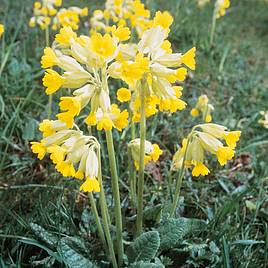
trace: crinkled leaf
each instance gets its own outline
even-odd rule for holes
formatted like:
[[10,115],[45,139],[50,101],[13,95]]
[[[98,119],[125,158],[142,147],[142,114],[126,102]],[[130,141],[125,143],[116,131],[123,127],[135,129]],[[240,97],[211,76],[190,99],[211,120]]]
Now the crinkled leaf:
[[171,218],[161,222],[161,226],[157,229],[160,235],[161,241],[161,246],[160,244],[161,249],[168,249],[172,248],[182,241],[183,237],[188,234],[190,234],[195,231],[198,230],[198,231],[202,231],[206,225],[205,221],[196,219],[179,218],[177,219]]
[[143,216],[144,214],[144,220],[151,221],[159,222],[160,221],[163,208],[162,204],[159,204],[153,207],[151,207],[145,210]]
[[157,231],[150,231],[142,234],[131,243],[129,248],[128,249],[127,253],[129,260],[130,263],[134,262],[143,261],[149,261],[154,258],[158,250],[160,245],[160,241],[159,234]]
[[62,258],[64,262],[68,267],[73,268],[92,268],[96,266],[91,262],[91,261],[86,258],[76,250],[77,249],[72,247],[73,245],[69,238],[62,238],[58,246],[58,251],[62,256]]
[[38,238],[45,242],[49,245],[53,247],[57,247],[58,237],[52,234],[39,225],[34,223],[30,223],[30,227],[31,229]]
[[164,265],[159,263],[155,264],[157,263],[143,262],[145,261],[138,261],[140,262],[136,262],[132,264],[131,264],[130,268],[164,268]]

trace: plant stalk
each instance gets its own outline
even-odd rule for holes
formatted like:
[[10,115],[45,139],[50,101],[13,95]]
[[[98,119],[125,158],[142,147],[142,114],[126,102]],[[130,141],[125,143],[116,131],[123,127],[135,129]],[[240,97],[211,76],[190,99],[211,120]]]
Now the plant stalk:
[[213,14],[211,27],[210,36],[210,47],[213,45],[214,37],[216,26],[217,15],[216,10],[216,6],[215,6]]
[[119,183],[117,171],[116,161],[114,147],[113,140],[112,131],[107,130],[106,133],[106,137],[108,153],[110,166],[111,174],[112,188],[113,196],[115,204],[115,210],[116,232],[117,245],[118,261],[118,266],[122,268],[123,260],[123,251],[124,253],[123,244],[122,225],[121,204],[120,200]]
[[117,268],[118,267],[115,255],[113,244],[111,237],[109,228],[108,215],[107,203],[106,202],[104,190],[102,180],[101,163],[100,148],[98,148],[98,159],[99,165],[98,178],[100,185],[100,202],[102,218],[103,220],[104,230],[106,237],[110,255],[113,267],[113,268]]
[[95,198],[94,198],[92,193],[90,192],[89,194],[90,202],[92,210],[97,226],[97,227],[101,241],[102,242],[105,249],[105,252],[108,253],[107,245],[106,243],[105,236],[103,230],[98,213],[96,205]]
[[139,167],[138,188],[137,212],[136,229],[136,236],[140,235],[142,231],[143,217],[143,194],[144,182],[144,178],[145,160],[144,162],[145,154],[145,149],[146,129],[146,125],[145,104],[145,88],[146,80],[147,79],[143,78],[141,83],[140,94],[140,112],[141,116],[140,127],[140,152]]

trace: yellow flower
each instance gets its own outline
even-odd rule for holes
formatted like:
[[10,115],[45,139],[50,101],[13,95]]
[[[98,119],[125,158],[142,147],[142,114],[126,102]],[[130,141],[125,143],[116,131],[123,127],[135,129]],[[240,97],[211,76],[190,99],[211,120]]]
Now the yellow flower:
[[220,17],[225,15],[227,7],[228,9],[230,5],[230,0],[217,0],[215,4],[215,9],[217,17],[217,18],[221,18]]
[[59,44],[66,45],[70,45],[72,40],[76,38],[77,36],[78,35],[74,32],[73,31],[71,27],[62,27],[64,28],[60,29],[60,33],[56,35],[55,41],[56,40]]
[[150,154],[151,157],[154,162],[156,162],[163,153],[163,149],[162,151],[160,148],[157,144],[153,144],[153,150]]
[[194,47],[192,48],[184,54],[183,54],[181,58],[181,62],[186,65],[186,66],[192,70],[195,70],[195,64],[196,66],[195,60],[195,56],[196,48]]
[[44,50],[44,54],[41,59],[41,67],[44,68],[49,68],[55,66],[53,65],[57,65],[58,61],[57,57],[55,53],[50,47],[46,47]]
[[194,108],[191,110],[191,114],[193,117],[197,117],[199,114],[199,113],[198,109]]
[[222,166],[226,164],[228,160],[231,160],[234,156],[234,150],[232,148],[228,147],[219,147],[217,152],[216,153],[218,160],[218,161]]
[[121,102],[127,102],[129,101],[131,97],[131,93],[129,89],[125,88],[120,88],[119,90],[118,88],[117,95],[117,99]]
[[53,93],[57,91],[64,83],[65,79],[61,76],[55,71],[51,69],[47,69],[43,78],[43,84],[46,88],[47,86],[46,93],[48,95]]
[[[228,132],[224,126],[213,124],[207,123],[209,124],[201,124],[194,127],[192,131],[188,136],[187,139],[184,139],[182,148],[177,151],[174,155],[172,165],[172,169],[177,169],[183,167],[183,162],[185,167],[189,167],[193,166],[192,175],[197,176],[201,175],[203,176],[208,175],[210,171],[204,164],[204,153],[208,152],[216,156],[218,161],[220,165],[224,165],[230,160],[234,157],[235,153],[234,149],[238,140],[240,136],[240,131],[234,131]],[[225,140],[227,144],[225,147],[221,140]]]
[[100,33],[96,33],[92,35],[91,40],[91,50],[98,55],[106,59],[114,54],[116,50],[116,44],[112,37],[108,34],[105,34],[103,37]]
[[91,112],[87,117],[85,120],[85,123],[90,126],[93,126],[97,124],[97,121],[96,114]]
[[44,137],[46,137],[50,136],[56,132],[57,131],[66,129],[67,127],[65,123],[58,120],[52,120],[44,119],[39,125],[39,129],[43,134]]
[[60,146],[56,145],[53,145],[47,148],[47,152],[50,153],[50,158],[54,164],[57,164],[63,162],[65,158],[66,152],[66,150]]
[[116,26],[113,26],[112,29],[112,35],[117,38],[118,38],[119,41],[125,41],[129,39],[130,37],[131,32],[130,31],[128,27],[121,26],[120,25],[117,29]]
[[3,34],[5,29],[3,24],[0,24],[0,39],[2,35]]
[[153,25],[156,26],[160,26],[165,29],[168,29],[171,25],[173,22],[173,18],[170,14],[169,12],[165,11],[162,13],[161,11],[157,11],[153,21]]
[[100,185],[96,178],[91,179],[89,176],[84,183],[80,186],[80,190],[86,192],[100,192]]
[[194,166],[193,170],[192,171],[192,175],[197,177],[198,176],[205,176],[209,174],[210,172],[208,168],[202,163],[196,163]]
[[46,148],[42,143],[38,142],[31,142],[31,149],[33,153],[37,154],[38,159],[42,160],[44,157],[46,153]]
[[103,117],[97,124],[97,130],[103,130],[103,129],[107,131],[112,130],[113,126],[113,122],[110,118],[110,117],[106,115],[106,116]]

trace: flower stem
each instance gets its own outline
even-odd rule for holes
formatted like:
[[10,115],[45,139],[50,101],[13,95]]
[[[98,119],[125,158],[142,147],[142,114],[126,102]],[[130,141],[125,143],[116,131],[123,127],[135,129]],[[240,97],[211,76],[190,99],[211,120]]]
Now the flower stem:
[[176,182],[176,187],[175,191],[174,198],[172,206],[170,213],[170,217],[173,217],[174,214],[177,206],[178,201],[180,194],[180,192],[182,184],[182,180],[184,176],[185,166],[185,161],[188,148],[189,142],[190,137],[191,139],[191,133],[187,141],[185,152],[183,158],[183,160],[181,168],[179,172],[178,178]]
[[210,36],[210,48],[213,44],[214,37],[216,26],[216,19],[217,21],[216,12],[216,6],[215,6],[213,14],[211,27]]
[[145,82],[146,84],[145,78],[143,78],[141,83],[140,94],[140,112],[141,116],[140,125],[140,152],[139,167],[138,188],[137,213],[136,228],[137,228],[136,232],[136,236],[140,235],[142,230],[143,216],[143,197],[144,179],[144,175],[145,163],[144,159],[145,155],[145,148],[146,130],[146,126],[145,105]]
[[129,173],[130,191],[131,201],[133,209],[134,211],[136,207],[136,174],[134,165],[132,159],[132,157],[131,152],[129,147],[128,150],[128,165]]
[[107,130],[106,133],[107,146],[108,150],[109,160],[111,172],[112,189],[115,205],[115,211],[116,229],[117,243],[118,259],[118,263],[119,267],[121,267],[123,263],[123,244],[122,225],[121,206],[119,188],[119,183],[116,164],[115,154],[113,140],[112,131]]
[[93,214],[94,215],[97,226],[97,227],[101,241],[102,242],[105,249],[105,252],[108,253],[107,245],[106,243],[105,236],[103,230],[98,213],[96,206],[96,203],[92,193],[90,192],[89,194],[90,202]]
[[99,167],[98,176],[98,180],[100,184],[100,202],[102,218],[103,220],[104,230],[106,237],[110,255],[113,267],[113,268],[117,268],[118,267],[115,255],[113,244],[110,233],[109,227],[108,216],[107,218],[108,212],[107,205],[102,181],[101,162],[100,152],[100,148],[98,148],[98,157]]

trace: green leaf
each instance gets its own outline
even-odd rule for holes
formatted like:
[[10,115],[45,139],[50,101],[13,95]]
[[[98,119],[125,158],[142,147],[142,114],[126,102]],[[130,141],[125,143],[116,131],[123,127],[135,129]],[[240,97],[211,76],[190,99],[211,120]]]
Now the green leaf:
[[45,229],[37,224],[33,223],[30,223],[30,227],[31,229],[38,238],[45,242],[50,246],[55,247],[57,246],[58,240],[57,236],[54,235],[45,230]]
[[144,220],[151,221],[159,222],[160,221],[163,208],[162,204],[159,204],[153,207],[151,207],[145,210],[143,216],[144,214]]
[[168,249],[175,247],[179,242],[181,242],[184,236],[198,230],[198,231],[202,231],[206,226],[206,225],[205,221],[197,219],[178,218],[178,219],[171,218],[162,222],[160,227],[157,229],[160,235],[161,240],[161,244],[160,247],[165,250]]
[[157,231],[150,231],[142,234],[131,243],[129,248],[128,249],[127,253],[130,263],[134,262],[143,261],[149,261],[154,258],[158,250],[160,245],[160,241],[159,234]]
[[92,262],[76,251],[72,246],[70,242],[70,239],[66,238],[62,238],[58,246],[58,251],[62,256],[64,262],[68,267],[73,268],[94,268],[95,266]]

